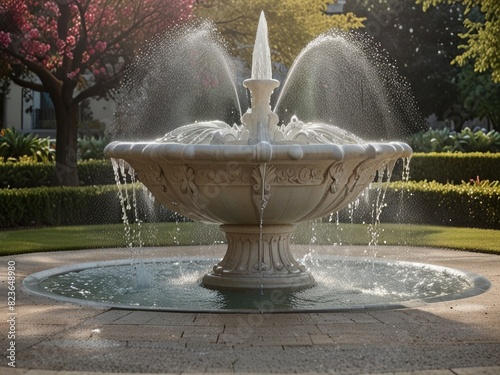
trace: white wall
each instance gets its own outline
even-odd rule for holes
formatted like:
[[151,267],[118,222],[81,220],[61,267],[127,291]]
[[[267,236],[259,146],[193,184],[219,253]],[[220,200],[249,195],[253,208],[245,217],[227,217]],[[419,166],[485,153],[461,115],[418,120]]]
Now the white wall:
[[[32,132],[45,137],[55,137],[55,129],[32,129],[33,117],[32,113],[26,113],[26,109],[31,106],[38,108],[40,107],[40,93],[34,93],[33,100],[27,103],[24,100],[21,87],[12,83],[10,87],[10,93],[5,97],[4,118],[4,128],[14,128],[21,132]],[[111,100],[109,101],[104,100],[90,99],[90,106],[94,119],[98,120],[106,124],[106,128],[110,128],[114,118],[115,102]]]

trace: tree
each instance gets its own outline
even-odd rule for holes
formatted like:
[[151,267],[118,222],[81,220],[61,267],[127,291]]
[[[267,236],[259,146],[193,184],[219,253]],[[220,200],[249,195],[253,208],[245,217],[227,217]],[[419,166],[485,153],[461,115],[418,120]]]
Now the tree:
[[456,57],[452,62],[462,66],[466,65],[470,61],[474,61],[474,70],[479,73],[486,72],[490,72],[492,81],[500,84],[500,4],[498,0],[416,0],[418,4],[422,4],[424,10],[442,3],[455,4],[463,4],[465,7],[465,13],[469,17],[464,19],[463,23],[467,30],[459,36],[468,43],[459,47],[465,51]]
[[352,0],[347,2],[346,9],[366,18],[365,29],[389,54],[396,62],[400,73],[407,79],[411,86],[421,112],[426,115],[435,113],[441,116],[457,103],[458,91],[456,85],[453,80],[460,69],[456,66],[451,66],[450,62],[456,54],[456,50],[461,41],[458,34],[464,31],[463,22],[463,8],[457,4],[451,5],[444,4],[430,10],[426,13],[412,0]]
[[500,83],[493,83],[489,74],[474,72],[471,64],[466,64],[461,70],[456,79],[458,87],[463,104],[463,108],[470,117],[487,118],[490,130],[500,130]]
[[243,0],[209,0],[200,3],[195,10],[197,16],[214,20],[218,28],[230,45],[233,54],[250,63],[260,11],[264,11],[268,24],[270,46],[272,50],[272,60],[282,64],[289,68],[293,61],[305,45],[315,37],[331,28],[350,29],[363,28],[363,18],[357,17],[352,13],[331,16],[326,14],[326,2],[322,0],[282,0],[278,1],[258,0],[249,1]]
[[56,124],[56,185],[78,185],[79,181],[76,166],[77,135],[78,125],[77,119],[79,103],[91,97],[107,97],[118,84],[141,44],[149,37],[165,30],[171,25],[191,18],[194,0],[53,0],[0,0],[0,56],[8,62],[8,78],[20,86],[49,94],[55,108]]

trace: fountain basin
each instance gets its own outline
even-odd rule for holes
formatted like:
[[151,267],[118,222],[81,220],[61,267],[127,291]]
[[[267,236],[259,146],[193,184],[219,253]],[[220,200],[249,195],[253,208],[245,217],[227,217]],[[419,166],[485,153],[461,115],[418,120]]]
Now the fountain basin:
[[[27,276],[22,287],[32,293],[62,301],[97,307],[184,312],[232,313],[236,312],[263,313],[312,312],[396,309],[414,307],[475,296],[486,292],[491,285],[488,279],[478,274],[454,268],[414,262],[369,257],[317,254],[304,261],[316,277],[317,287],[299,291],[288,290],[240,291],[207,289],[200,286],[201,279],[215,259],[211,257],[184,257],[152,258],[139,265],[130,259],[75,264],[46,270]],[[139,269],[153,280],[152,286],[138,288],[136,275]]]
[[401,142],[350,144],[299,144],[279,145],[262,141],[255,144],[188,144],[149,142],[113,142],[106,147],[105,153],[108,157],[125,160],[136,172],[140,181],[150,190],[155,199],[168,208],[196,221],[222,224],[228,241],[228,249],[225,257],[204,279],[204,284],[210,288],[284,288],[299,289],[314,286],[314,278],[295,260],[290,251],[289,240],[295,224],[325,216],[342,208],[355,199],[373,180],[377,172],[381,173],[386,167],[390,168],[397,159],[411,156],[412,150],[407,144]]

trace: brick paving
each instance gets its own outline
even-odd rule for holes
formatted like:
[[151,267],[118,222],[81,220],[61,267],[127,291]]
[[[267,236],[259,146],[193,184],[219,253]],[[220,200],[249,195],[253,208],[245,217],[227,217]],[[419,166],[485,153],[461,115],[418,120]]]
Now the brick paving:
[[[230,314],[180,313],[96,308],[61,302],[29,294],[18,289],[16,325],[16,369],[8,368],[6,355],[0,365],[0,374],[81,375],[91,373],[154,373],[173,374],[196,373],[261,374],[265,373],[392,374],[460,375],[477,374],[500,374],[500,256],[438,249],[378,247],[377,256],[449,266],[482,274],[492,282],[492,288],[484,294],[466,299],[429,304],[416,308],[346,312],[263,314]],[[128,254],[122,249],[29,254],[3,258],[1,294],[7,296],[6,266],[7,260],[16,260],[17,284],[29,274],[58,266],[75,263],[126,258]],[[198,254],[202,251],[209,256],[221,254],[222,247],[151,249],[149,256],[154,257]],[[5,318],[0,324],[2,348],[7,349],[9,344],[7,333],[9,327]],[[342,248],[316,247],[316,253],[326,253],[348,251]],[[361,247],[348,250],[350,255],[362,254],[367,250]],[[0,313],[8,317],[8,305],[4,301]]]

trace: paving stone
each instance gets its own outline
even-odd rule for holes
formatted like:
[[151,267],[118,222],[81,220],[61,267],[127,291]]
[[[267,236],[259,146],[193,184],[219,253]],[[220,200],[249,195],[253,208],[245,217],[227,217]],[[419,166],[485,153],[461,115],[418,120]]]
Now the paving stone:
[[493,367],[482,367],[460,368],[452,368],[453,373],[457,375],[496,375],[500,374],[500,366],[495,366]]
[[14,368],[13,367],[5,366],[7,367],[0,366],[0,373],[3,375],[26,375],[27,372],[31,370],[28,369]]
[[119,319],[124,317],[127,315],[131,314],[131,311],[127,310],[114,310],[112,309],[99,314],[94,316],[91,318],[86,320],[84,323],[90,325],[96,325],[109,324],[114,322]]
[[134,324],[146,324],[152,320],[162,315],[163,314],[158,312],[142,311],[134,311],[126,315],[113,321],[112,324],[120,325],[121,324],[129,325]]
[[436,370],[424,370],[420,371],[404,372],[395,372],[391,374],[398,375],[455,375],[451,370],[447,369],[438,369]]
[[330,336],[323,334],[316,334],[314,335],[310,335],[311,340],[314,345],[324,345],[333,344],[334,342]]
[[[411,261],[422,261],[475,271],[489,277],[494,287],[486,293],[472,298],[428,305],[410,309],[374,311],[274,314],[227,314],[147,312],[112,309],[105,311],[51,300],[19,292],[20,308],[16,357],[18,368],[11,374],[0,367],[1,375],[34,375],[38,372],[54,375],[82,375],[68,371],[97,372],[101,374],[122,373],[245,373],[254,375],[260,373],[337,374],[374,374],[437,375],[500,374],[500,317],[497,310],[500,305],[500,256],[474,254],[435,249],[381,248],[376,252],[379,257],[395,257]],[[27,254],[14,259],[22,259],[22,272],[27,274],[56,265],[123,257],[118,251],[80,251],[49,254]],[[363,248],[349,249],[350,255],[363,254]],[[3,333],[8,326],[1,322],[0,329]],[[7,311],[4,306],[0,306],[0,314]],[[6,344],[5,338],[0,338],[0,345]],[[168,251],[183,252],[178,248]],[[0,293],[6,289],[0,284]]]

